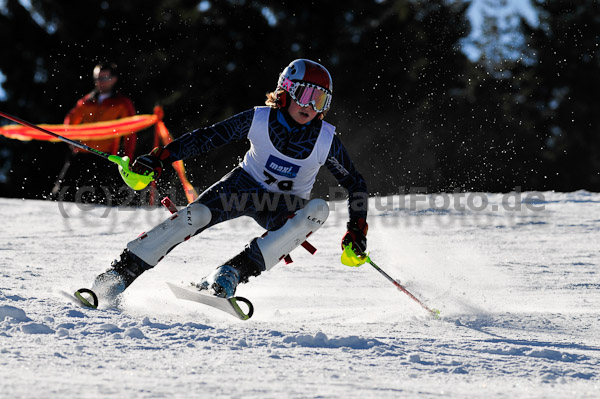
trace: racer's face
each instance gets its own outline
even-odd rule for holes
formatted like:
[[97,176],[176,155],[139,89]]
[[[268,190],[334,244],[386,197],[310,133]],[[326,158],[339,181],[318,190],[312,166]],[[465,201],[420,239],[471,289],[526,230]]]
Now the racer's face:
[[294,121],[300,124],[305,124],[309,122],[315,118],[318,113],[314,110],[312,106],[304,107],[299,106],[294,100],[291,100],[288,108],[288,112]]
[[110,93],[117,81],[117,76],[112,76],[110,70],[102,70],[96,75],[94,75],[94,79],[95,85],[99,93],[103,94],[106,93]]

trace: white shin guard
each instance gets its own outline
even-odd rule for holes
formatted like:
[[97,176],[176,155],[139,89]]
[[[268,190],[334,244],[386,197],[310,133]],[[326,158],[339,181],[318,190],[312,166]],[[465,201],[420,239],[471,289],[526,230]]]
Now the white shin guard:
[[210,223],[212,217],[211,212],[204,204],[193,202],[186,207],[175,213],[171,217],[155,227],[148,232],[141,235],[136,239],[127,244],[128,250],[140,258],[151,266],[155,266],[173,247],[188,239],[200,229]]
[[320,228],[327,219],[329,212],[329,208],[325,200],[319,199],[314,199],[309,201],[304,208],[295,212],[294,216],[287,221],[282,227],[274,231],[270,231],[265,235],[257,240],[258,247],[260,248],[265,264],[266,270],[269,270],[290,253],[294,249],[301,245],[307,238],[311,234]]

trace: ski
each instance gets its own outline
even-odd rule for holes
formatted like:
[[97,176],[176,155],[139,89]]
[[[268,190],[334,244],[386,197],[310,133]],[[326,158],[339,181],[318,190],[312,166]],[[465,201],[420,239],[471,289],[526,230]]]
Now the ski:
[[57,290],[58,294],[59,294],[68,300],[72,303],[78,306],[86,308],[97,309],[98,303],[98,299],[95,293],[88,289],[83,288],[78,290],[74,293],[70,293],[66,291],[61,289]]
[[[167,282],[166,283],[177,298],[204,304],[232,315],[242,320],[247,320],[252,317],[253,311],[253,305],[248,299],[241,297],[233,297],[223,298],[208,294],[202,293],[196,290],[187,288],[179,285]],[[248,307],[248,312],[246,313],[239,307],[239,302],[245,303]]]
[[98,306],[98,298],[96,294],[92,290],[84,288],[80,288],[82,289],[77,290],[73,295],[80,303],[84,307],[96,309]]

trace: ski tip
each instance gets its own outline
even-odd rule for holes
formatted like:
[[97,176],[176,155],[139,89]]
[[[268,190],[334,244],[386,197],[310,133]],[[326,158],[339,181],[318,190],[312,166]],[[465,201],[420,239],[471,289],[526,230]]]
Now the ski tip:
[[434,319],[439,320],[441,319],[440,312],[441,314],[440,310],[436,309],[432,309],[431,312],[431,313],[434,318]]
[[[227,298],[233,306],[238,316],[242,320],[247,320],[251,318],[254,312],[254,308],[251,302],[247,299],[243,297],[233,297]],[[246,312],[243,311],[238,304],[238,302],[242,302],[248,307],[248,311]]]
[[98,298],[96,294],[92,290],[84,288],[82,288],[75,291],[74,296],[80,301],[83,306],[95,309],[98,307]]

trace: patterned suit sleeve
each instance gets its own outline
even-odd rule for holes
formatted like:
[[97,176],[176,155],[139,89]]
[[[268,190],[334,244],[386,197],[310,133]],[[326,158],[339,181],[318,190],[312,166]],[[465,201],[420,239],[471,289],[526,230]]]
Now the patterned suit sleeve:
[[356,169],[347,151],[341,142],[338,136],[334,136],[328,157],[325,165],[338,181],[340,185],[348,191],[348,207],[350,220],[355,220],[361,218],[366,220],[368,204],[368,194],[366,182],[362,176]]
[[233,116],[221,122],[216,123],[211,126],[197,129],[187,133],[170,143],[166,147],[169,151],[171,155],[169,161],[176,161],[192,157],[202,153],[207,153],[214,149],[236,140],[241,140],[246,138],[252,123],[254,112],[254,108]]

